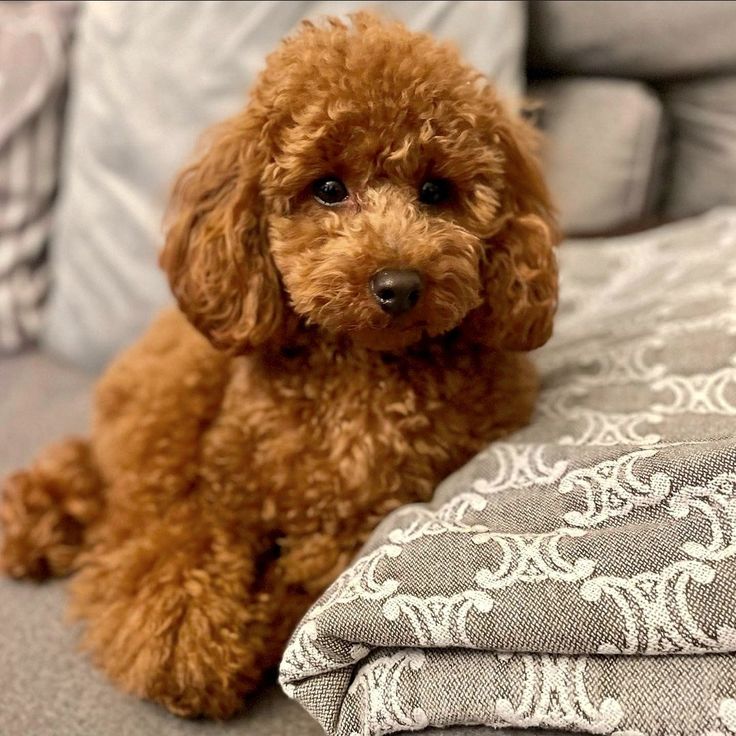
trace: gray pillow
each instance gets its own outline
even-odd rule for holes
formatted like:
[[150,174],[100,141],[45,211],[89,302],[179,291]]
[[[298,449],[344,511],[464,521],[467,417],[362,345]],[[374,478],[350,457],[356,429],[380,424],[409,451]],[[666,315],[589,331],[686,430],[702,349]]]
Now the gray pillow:
[[538,0],[530,4],[529,47],[529,66],[535,71],[597,75],[611,75],[649,79],[673,78],[736,70],[736,3],[716,0],[680,1],[674,0],[599,0],[595,2],[582,2],[566,0]]
[[668,114],[672,120],[673,133],[670,170],[668,178],[669,186],[663,205],[664,214],[669,217],[678,218],[703,212],[715,206],[736,204],[736,75],[672,84],[664,92],[663,97]]
[[653,213],[659,195],[665,151],[665,120],[661,102],[647,86],[640,82],[614,79],[574,77],[530,84],[529,96],[541,103],[540,124],[546,136],[543,160],[549,184],[560,210],[561,223],[567,235],[600,235],[637,227]]
[[63,192],[53,256],[54,287],[45,327],[45,343],[75,363],[97,368],[142,331],[155,311],[169,301],[169,291],[155,263],[160,241],[160,223],[168,188],[176,170],[184,163],[203,127],[238,110],[265,56],[302,17],[358,10],[362,5],[387,9],[414,28],[428,30],[459,43],[467,59],[492,77],[507,94],[521,96],[525,13],[524,4],[512,2],[477,3],[444,1],[438,2],[221,2],[196,3],[124,2],[86,4],[79,30]]

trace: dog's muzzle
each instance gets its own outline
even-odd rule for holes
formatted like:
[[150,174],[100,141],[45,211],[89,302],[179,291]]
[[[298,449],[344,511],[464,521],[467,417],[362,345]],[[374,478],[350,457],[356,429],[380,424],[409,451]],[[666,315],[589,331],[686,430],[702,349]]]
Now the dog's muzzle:
[[372,292],[380,308],[385,312],[393,316],[397,316],[407,313],[415,307],[421,297],[423,286],[422,276],[414,269],[385,269],[376,273],[371,279],[370,284]]

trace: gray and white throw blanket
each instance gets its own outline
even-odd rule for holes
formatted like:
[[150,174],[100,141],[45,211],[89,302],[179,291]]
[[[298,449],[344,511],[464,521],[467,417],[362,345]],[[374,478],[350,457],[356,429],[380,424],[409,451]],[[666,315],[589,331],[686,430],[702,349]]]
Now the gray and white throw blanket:
[[490,447],[438,487],[433,503],[402,508],[380,525],[358,560],[318,601],[297,629],[282,661],[281,683],[333,736],[373,735],[473,724],[485,733],[497,728],[527,728],[636,736],[657,734],[721,736],[736,732],[736,212],[729,209],[639,235],[602,242],[568,242],[561,248],[562,300],[555,338],[537,355],[544,385],[531,426]]

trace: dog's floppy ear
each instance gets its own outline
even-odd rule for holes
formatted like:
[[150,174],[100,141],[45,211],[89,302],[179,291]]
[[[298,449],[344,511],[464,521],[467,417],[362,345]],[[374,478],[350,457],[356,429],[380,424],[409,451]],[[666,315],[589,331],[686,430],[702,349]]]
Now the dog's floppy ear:
[[536,157],[537,135],[528,122],[504,112],[494,117],[492,138],[495,145],[500,147],[504,158],[504,185],[498,215],[503,219],[499,230],[488,240],[482,266],[483,304],[467,316],[466,327],[474,339],[495,349],[518,351],[528,351],[543,345],[551,335],[553,319],[557,304],[557,264],[554,250],[560,238],[554,209]]
[[199,159],[180,174],[175,184],[166,226],[167,232],[160,263],[167,274],[173,292],[183,313],[216,347],[233,352],[242,352],[265,344],[278,333],[282,324],[284,307],[278,275],[269,253],[264,212],[259,180],[263,166],[263,144],[258,141],[262,133],[246,113],[214,128],[204,140],[204,150]]

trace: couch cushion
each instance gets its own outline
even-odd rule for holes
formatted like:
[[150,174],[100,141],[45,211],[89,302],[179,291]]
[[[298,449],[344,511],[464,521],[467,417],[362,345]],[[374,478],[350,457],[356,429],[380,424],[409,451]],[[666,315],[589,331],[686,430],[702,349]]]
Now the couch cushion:
[[685,2],[669,0],[599,0],[595,2],[579,2],[575,0],[536,0],[530,4],[529,43],[529,64],[533,71],[544,74],[561,73],[622,76],[649,79],[659,79],[736,71],[736,3],[717,0],[704,0]]
[[32,350],[13,356],[6,356],[0,359],[0,464],[0,478],[18,466],[29,462],[44,441],[53,440],[64,434],[83,431],[88,424],[92,377],[80,370],[54,360],[37,350]]
[[[183,164],[203,127],[239,109],[265,55],[303,16],[359,10],[361,2],[228,2],[192,3],[126,2],[86,4],[79,31],[66,155],[67,165],[53,260],[55,284],[45,328],[45,342],[60,353],[81,364],[99,366],[143,329],[153,313],[170,299],[168,289],[155,263],[160,241],[160,222],[168,188],[176,170]],[[432,30],[439,36],[459,41],[468,60],[495,78],[505,91],[519,95],[522,76],[524,25],[524,4],[509,2],[479,4],[444,0],[431,3],[364,3],[371,7],[385,6],[412,27]]]
[[668,178],[668,189],[663,205],[665,216],[678,218],[700,213],[715,206],[736,204],[736,75],[671,84],[663,89],[663,97],[667,112],[672,121],[672,137]]
[[634,227],[652,214],[658,199],[665,151],[665,122],[662,106],[656,95],[641,82],[600,78],[564,78],[556,81],[538,82],[530,85],[529,96],[542,104],[540,119],[546,138],[543,156],[545,169],[551,189],[559,207],[563,230],[570,235],[608,233]]

